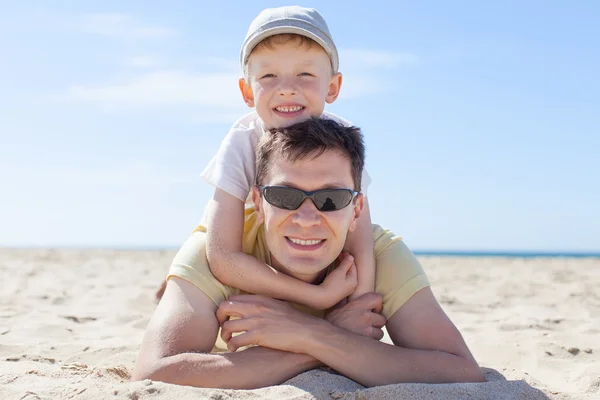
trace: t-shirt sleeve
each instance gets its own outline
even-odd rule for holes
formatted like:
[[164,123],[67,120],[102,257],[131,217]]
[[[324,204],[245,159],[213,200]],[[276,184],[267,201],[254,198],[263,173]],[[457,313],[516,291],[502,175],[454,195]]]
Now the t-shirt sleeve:
[[418,291],[430,285],[427,277],[421,265],[414,255],[400,237],[388,230],[384,229],[377,225],[373,225],[374,241],[376,261],[376,291],[383,296],[383,315],[388,319]]
[[201,178],[210,184],[238,198],[242,201],[246,201],[255,177],[255,150],[258,141],[254,127],[254,123],[249,123],[247,117],[236,122],[223,140],[217,152],[201,174]]
[[210,270],[206,255],[206,244],[205,246],[206,233],[204,228],[200,227],[196,232],[192,234],[180,249],[172,261],[167,277],[169,279],[174,276],[181,278],[191,283],[195,286],[211,299],[217,306],[223,301],[233,295],[238,294],[238,290],[223,284],[214,277]]
[[[363,170],[361,181],[361,192],[365,196],[367,196],[369,187],[372,181],[372,180],[368,172],[366,166]],[[340,124],[349,127],[354,125],[348,120],[335,114],[328,112],[324,112],[321,117],[333,120]]]

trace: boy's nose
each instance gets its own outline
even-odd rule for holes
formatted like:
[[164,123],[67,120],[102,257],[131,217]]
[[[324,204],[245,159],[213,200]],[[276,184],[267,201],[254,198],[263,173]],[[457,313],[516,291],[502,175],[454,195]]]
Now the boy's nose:
[[289,79],[283,79],[281,80],[280,81],[279,90],[279,94],[283,96],[286,95],[292,95],[296,94],[296,88],[294,83]]

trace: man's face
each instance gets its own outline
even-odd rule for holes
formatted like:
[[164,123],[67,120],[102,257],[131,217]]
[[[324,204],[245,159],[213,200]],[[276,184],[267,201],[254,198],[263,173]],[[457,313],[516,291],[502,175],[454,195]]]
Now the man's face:
[[[267,245],[271,254],[272,266],[282,272],[307,282],[313,282],[324,269],[334,261],[342,251],[348,232],[354,230],[363,205],[362,195],[358,195],[357,199],[346,207],[336,211],[320,212],[310,199],[306,199],[297,210],[285,210],[269,204],[262,196],[258,188],[254,187],[253,192],[254,203],[264,224]],[[327,151],[315,158],[310,157],[294,162],[283,160],[276,154],[271,161],[269,171],[262,182],[262,186],[286,186],[308,191],[330,188],[354,189],[350,161],[338,151]]]
[[323,48],[316,44],[309,46],[300,44],[300,39],[296,38],[282,43],[273,42],[271,48],[259,46],[253,51],[248,60],[247,71],[247,77],[240,80],[240,90],[245,101],[249,106],[254,107],[267,128],[282,128],[305,120],[313,116],[318,118],[323,112],[325,103],[332,103],[337,98],[341,84],[341,74],[337,73],[332,76],[330,60]]

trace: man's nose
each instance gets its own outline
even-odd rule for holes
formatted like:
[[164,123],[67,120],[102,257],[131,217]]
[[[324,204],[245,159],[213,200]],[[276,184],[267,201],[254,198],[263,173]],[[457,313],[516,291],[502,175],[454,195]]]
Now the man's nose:
[[321,216],[319,212],[314,204],[311,199],[306,199],[301,205],[295,212],[292,219],[292,222],[302,227],[309,227],[317,225],[321,223]]
[[279,88],[278,90],[280,95],[284,96],[285,95],[295,95],[297,90],[295,84],[295,79],[286,77],[279,80]]

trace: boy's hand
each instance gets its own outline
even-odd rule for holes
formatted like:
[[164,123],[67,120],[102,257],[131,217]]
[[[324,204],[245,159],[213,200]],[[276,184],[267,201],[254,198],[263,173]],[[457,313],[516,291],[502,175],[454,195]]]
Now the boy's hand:
[[334,306],[354,292],[357,284],[357,271],[354,259],[349,253],[342,253],[337,260],[339,264],[325,279],[319,286],[319,292],[317,308],[322,309],[326,309]]

